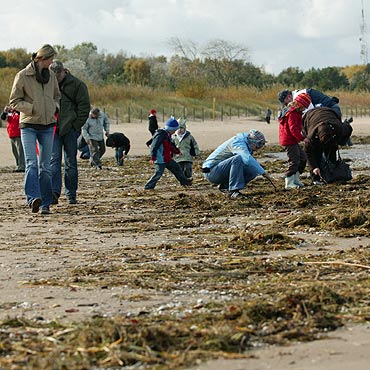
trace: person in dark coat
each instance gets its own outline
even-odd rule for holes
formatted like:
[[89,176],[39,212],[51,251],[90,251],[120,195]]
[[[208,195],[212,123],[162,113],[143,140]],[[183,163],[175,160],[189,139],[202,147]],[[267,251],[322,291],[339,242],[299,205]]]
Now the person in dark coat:
[[106,146],[110,147],[115,148],[115,158],[117,166],[123,166],[124,164],[124,160],[130,149],[130,141],[123,133],[119,133],[115,132],[116,133],[109,134],[106,140]]
[[319,107],[308,111],[303,117],[303,133],[306,137],[304,141],[304,149],[307,157],[307,161],[312,177],[314,183],[320,183],[321,176],[320,167],[320,163],[323,155],[335,164],[336,160],[336,154],[339,145],[345,145],[351,135],[353,130],[351,125],[342,123],[340,118],[334,109],[323,107]]
[[54,138],[51,162],[53,199],[51,204],[58,204],[58,200],[60,196],[62,187],[62,152],[64,152],[64,177],[65,193],[68,200],[69,204],[77,204],[77,198],[78,179],[77,154],[77,140],[80,134],[81,129],[89,115],[90,107],[90,101],[88,91],[86,84],[70,73],[63,65],[62,61],[56,60],[51,64],[50,68],[56,75],[61,93],[60,111],[58,115],[57,126]]
[[270,110],[272,109],[268,108],[267,107],[265,117],[265,121],[269,124],[270,124],[272,111]]
[[[154,134],[159,127],[156,115],[156,110],[152,109],[149,113],[148,120],[149,122],[148,129],[152,136],[153,137]],[[146,142],[147,147],[151,147],[150,146],[152,142],[152,137],[151,139]]]

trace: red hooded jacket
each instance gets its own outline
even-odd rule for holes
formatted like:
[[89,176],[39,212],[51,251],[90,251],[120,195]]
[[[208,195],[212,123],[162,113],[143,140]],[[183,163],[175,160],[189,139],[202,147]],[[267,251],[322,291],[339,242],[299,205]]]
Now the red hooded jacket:
[[288,112],[280,118],[279,123],[279,141],[282,146],[294,145],[304,140],[304,136],[302,134],[302,112],[299,112],[293,107],[288,110]]

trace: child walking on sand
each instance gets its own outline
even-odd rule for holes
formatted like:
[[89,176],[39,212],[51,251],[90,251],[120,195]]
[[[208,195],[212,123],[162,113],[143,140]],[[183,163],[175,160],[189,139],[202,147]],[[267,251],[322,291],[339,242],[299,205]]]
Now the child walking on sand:
[[191,185],[192,180],[187,178],[179,165],[172,157],[175,154],[181,153],[172,140],[172,136],[179,127],[178,121],[172,117],[165,123],[165,129],[159,129],[154,133],[150,154],[151,156],[150,163],[155,165],[156,168],[155,173],[146,184],[144,188],[146,190],[155,189],[156,184],[163,174],[164,170],[167,169],[172,172],[181,185],[186,186]]
[[185,175],[188,179],[192,177],[192,168],[193,158],[200,153],[198,145],[195,139],[192,135],[186,128],[186,119],[182,118],[179,118],[179,128],[176,132],[174,136],[174,141],[176,145],[180,150],[181,153],[175,156],[175,161],[179,164]]

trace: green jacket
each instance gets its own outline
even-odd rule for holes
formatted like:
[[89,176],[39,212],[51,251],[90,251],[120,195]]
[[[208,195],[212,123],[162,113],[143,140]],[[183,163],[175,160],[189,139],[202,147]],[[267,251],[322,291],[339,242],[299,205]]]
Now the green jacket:
[[89,116],[90,106],[90,100],[86,84],[68,72],[65,77],[61,82],[59,86],[61,93],[60,111],[58,117],[59,136],[63,136],[70,132],[72,128],[76,131],[79,132]]
[[22,124],[29,124],[48,125],[56,122],[55,113],[59,107],[60,93],[57,80],[55,76],[54,72],[50,71],[50,77],[48,82],[44,84],[39,83],[36,79],[36,72],[32,62],[22,70],[17,73],[14,80],[9,102],[14,109],[20,112],[20,121],[21,127],[25,126]]
[[178,134],[173,135],[173,139],[175,143],[176,147],[180,149],[181,153],[174,158],[176,162],[193,162],[193,157],[199,155],[200,151],[198,145],[196,141],[189,131],[186,131],[182,138],[176,135]]

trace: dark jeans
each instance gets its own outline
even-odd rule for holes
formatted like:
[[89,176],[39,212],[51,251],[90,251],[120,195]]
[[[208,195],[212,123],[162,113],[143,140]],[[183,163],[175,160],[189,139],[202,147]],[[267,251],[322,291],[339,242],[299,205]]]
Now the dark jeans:
[[90,155],[89,146],[86,144],[84,147],[80,148],[79,149],[81,153],[80,154],[80,158],[83,159],[90,159]]
[[[49,208],[52,200],[52,180],[50,160],[52,153],[54,131],[54,127],[49,127],[45,129],[39,130],[29,127],[21,129],[21,138],[25,156],[26,164],[24,187],[28,205],[36,198],[42,199],[41,207]],[[37,157],[36,150],[36,142],[38,143],[39,157]]]
[[62,155],[64,151],[64,177],[65,193],[68,199],[75,199],[77,194],[78,180],[77,155],[77,140],[79,133],[73,129],[65,135],[61,137],[56,133],[54,137],[51,162],[52,180],[52,189],[53,193],[61,194],[62,184]]
[[156,184],[163,174],[163,173],[166,168],[175,175],[176,179],[180,182],[181,185],[186,185],[188,184],[188,180],[184,174],[181,168],[177,162],[173,160],[169,161],[171,162],[165,163],[155,164],[156,169],[155,173],[149,180],[146,184],[144,188],[147,189],[154,189],[156,185]]
[[89,148],[90,152],[90,161],[92,166],[98,167],[102,165],[101,159],[104,154],[106,150],[104,139],[102,141],[90,140]]
[[123,146],[115,149],[115,156],[116,164],[119,166],[123,166],[124,161],[122,157],[123,155],[124,149],[125,151],[125,146]]
[[204,177],[210,182],[214,184],[220,185],[221,189],[227,189],[230,191],[240,190],[245,188],[247,184],[260,174],[257,169],[253,166],[249,166],[244,164],[241,155],[235,155],[222,161],[212,168],[209,173],[204,173]]
[[305,153],[298,143],[293,145],[284,146],[287,153],[288,159],[288,169],[286,173],[286,177],[289,177],[295,174],[296,172],[303,173],[304,169],[305,169],[306,165],[307,158]]
[[187,178],[191,178],[192,176],[192,162],[188,161],[181,161],[183,162],[178,162],[183,172]]

